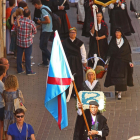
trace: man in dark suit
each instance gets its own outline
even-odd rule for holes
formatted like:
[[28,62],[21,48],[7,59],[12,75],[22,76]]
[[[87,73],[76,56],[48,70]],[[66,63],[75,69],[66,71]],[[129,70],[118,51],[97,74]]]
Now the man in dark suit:
[[86,124],[85,124],[81,109],[82,105],[82,104],[79,103],[78,106],[78,110],[77,112],[78,114],[76,122],[75,129],[74,133],[73,140],[90,140],[89,136],[92,136],[92,140],[106,140],[106,135],[107,137],[109,133],[109,129],[107,123],[107,119],[102,115],[98,111],[99,104],[95,101],[90,101],[89,104],[89,109],[86,109],[85,112],[86,117],[89,127],[91,131],[87,131]]

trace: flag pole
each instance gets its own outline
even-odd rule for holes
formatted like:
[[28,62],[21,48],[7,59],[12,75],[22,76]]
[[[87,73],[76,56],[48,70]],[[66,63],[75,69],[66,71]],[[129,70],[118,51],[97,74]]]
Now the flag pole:
[[[87,120],[84,112],[83,107],[81,108],[83,117],[88,131],[90,131],[89,126],[87,122]],[[77,89],[77,88],[74,81],[73,82],[72,80],[73,84],[77,98],[79,102],[80,104],[81,102]],[[90,139],[92,140],[92,136],[90,136]]]
[[[100,54],[99,45],[99,41],[97,39],[97,42],[98,54],[100,58]],[[98,35],[98,31],[96,31],[96,38]]]

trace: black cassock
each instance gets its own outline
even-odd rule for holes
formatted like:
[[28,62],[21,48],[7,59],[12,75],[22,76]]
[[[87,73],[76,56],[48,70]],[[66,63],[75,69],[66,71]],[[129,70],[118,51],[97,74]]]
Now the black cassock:
[[61,40],[62,40],[66,39],[69,35],[69,31],[66,17],[66,11],[64,11],[69,9],[69,5],[67,1],[65,3],[63,6],[64,6],[64,10],[58,10],[58,6],[61,6],[63,4],[64,0],[52,0],[52,12],[59,16],[61,20],[61,27],[59,31],[58,30]]
[[[104,35],[106,36],[106,38],[99,40],[99,44],[100,56],[103,60],[105,60],[108,49],[108,43],[107,39],[108,35],[108,28],[106,23],[102,20],[101,24],[101,28],[98,32],[98,36],[100,37]],[[96,36],[96,30],[93,36],[90,35],[89,51],[88,58],[93,57],[94,54],[97,54],[99,57],[98,50]],[[88,62],[88,66],[93,67],[94,63],[90,60]],[[100,65],[104,65],[104,62],[103,64],[100,60],[98,63]],[[93,24],[92,22],[91,27],[92,29]]]
[[83,69],[81,59],[81,55],[80,48],[83,44],[84,43],[80,40],[76,38],[73,42],[69,39],[71,38],[68,38],[64,40],[62,44],[67,57],[70,68],[72,72],[73,75],[75,73],[74,77],[76,86],[77,86],[77,90],[80,91],[82,87],[83,77]]
[[[117,27],[121,27],[122,30],[124,34],[128,36],[132,34],[130,33],[135,33],[135,32],[131,23],[131,20],[128,14],[127,10],[127,6],[125,3],[125,7],[124,11],[123,9],[121,9],[120,5],[118,8],[118,3],[115,3],[114,6],[114,8],[110,10],[110,18],[111,28],[110,32],[111,36],[112,36],[114,32]],[[119,0],[121,1],[123,0]]]
[[[38,9],[35,8],[34,12],[34,16],[33,20],[34,20],[36,24],[38,24],[37,21],[38,20],[34,18],[41,18],[41,11],[42,10]],[[42,4],[46,6],[48,6],[52,11],[52,5],[51,0],[50,1],[42,0],[41,0]]]
[[[74,133],[73,140],[87,140],[88,133],[83,117],[83,115],[79,116],[78,114],[76,122],[75,127]],[[98,139],[99,140],[106,140],[106,135],[107,137],[109,133],[109,129],[107,123],[107,119],[99,113],[97,113],[96,117],[98,124],[98,130],[96,131],[102,131],[102,137],[97,135]],[[89,127],[90,131],[91,129],[92,119],[91,114],[88,108],[86,111],[85,109],[85,113]]]
[[[82,36],[89,37],[90,37],[90,26],[91,22],[94,22],[94,20],[92,6],[89,6],[89,0],[84,0],[84,4],[85,14],[85,18],[83,27],[82,32]],[[96,4],[98,8],[98,11],[103,13],[101,7],[103,6],[99,5]],[[91,3],[91,0],[90,1]]]
[[127,86],[133,86],[133,79],[132,75],[133,71],[133,68],[130,67],[129,63],[132,62],[131,53],[131,51],[129,43],[126,38],[122,38],[124,39],[124,43],[121,47],[121,48],[118,47],[116,42],[116,38],[112,39],[109,45],[109,50],[107,54],[108,57],[110,57],[110,59],[107,74],[105,81],[104,86],[107,87],[114,85],[115,85],[115,91],[125,91],[127,90]]

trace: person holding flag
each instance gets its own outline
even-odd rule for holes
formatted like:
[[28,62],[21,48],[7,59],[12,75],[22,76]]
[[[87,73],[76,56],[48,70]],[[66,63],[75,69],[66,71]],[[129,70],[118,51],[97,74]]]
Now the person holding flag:
[[49,67],[47,80],[47,84],[45,100],[45,106],[49,112],[50,112],[57,122],[60,130],[68,126],[67,106],[66,101],[66,96],[65,92],[73,80],[74,80],[68,64],[67,59],[64,52],[59,36],[57,31],[55,31],[54,39],[52,49],[50,61]]

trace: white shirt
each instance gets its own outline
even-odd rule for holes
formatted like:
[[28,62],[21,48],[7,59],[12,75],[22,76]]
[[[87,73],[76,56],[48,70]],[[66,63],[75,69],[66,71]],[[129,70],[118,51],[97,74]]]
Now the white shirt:
[[[86,54],[86,52],[84,44],[82,44],[82,47],[81,45],[80,50],[82,58],[82,63],[87,63]],[[72,42],[75,41],[70,38],[70,39]]]
[[118,39],[116,38],[117,45],[120,49],[121,47],[124,43],[124,39],[122,38]]
[[[112,2],[109,6],[109,9],[113,9],[114,8],[114,4]],[[121,6],[121,7],[124,11],[125,7],[125,4],[122,3]],[[116,4],[117,3],[121,0],[116,0]]]
[[[82,114],[82,113],[81,109],[78,109],[77,112],[80,117]],[[91,113],[91,116],[95,123],[96,117],[97,116],[93,116]],[[102,131],[98,131],[98,134],[96,135],[100,135],[102,138]]]
[[98,81],[99,80],[94,80],[92,83],[92,85],[87,79],[85,82],[86,84],[90,89],[91,90],[95,87]]

